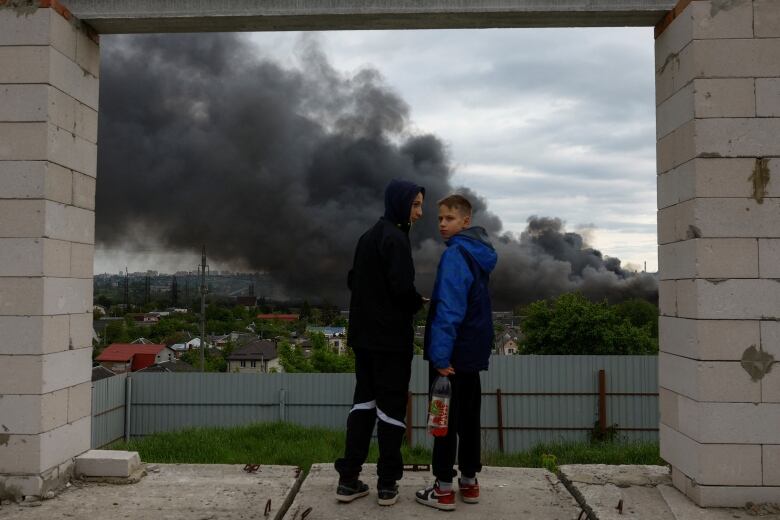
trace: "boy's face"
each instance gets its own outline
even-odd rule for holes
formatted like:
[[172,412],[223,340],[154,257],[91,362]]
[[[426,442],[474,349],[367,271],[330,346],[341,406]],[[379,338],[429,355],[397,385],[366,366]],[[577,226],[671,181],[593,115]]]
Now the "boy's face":
[[412,203],[410,217],[410,222],[414,223],[422,217],[423,194],[420,191],[415,198]]
[[439,224],[439,232],[443,239],[447,240],[456,234],[470,226],[471,217],[462,213],[459,209],[454,208],[450,208],[442,204],[439,208],[439,214],[438,218]]

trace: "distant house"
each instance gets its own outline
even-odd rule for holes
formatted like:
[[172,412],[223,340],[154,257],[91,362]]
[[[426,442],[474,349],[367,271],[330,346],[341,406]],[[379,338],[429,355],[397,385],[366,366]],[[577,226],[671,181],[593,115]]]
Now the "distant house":
[[512,338],[507,334],[499,341],[499,345],[497,347],[497,354],[502,355],[514,355],[519,352],[519,348],[517,338]]
[[345,354],[347,349],[346,336],[346,327],[316,327],[312,326],[307,328],[307,332],[312,333],[322,333],[328,342],[329,347],[340,355]]
[[184,353],[192,349],[199,349],[201,341],[200,338],[193,338],[185,342],[174,344],[169,346],[170,349],[174,351],[177,359]]
[[107,309],[104,307],[100,305],[94,305],[93,308],[93,313],[102,317],[107,315]]
[[159,317],[151,313],[145,314],[137,314],[132,316],[133,320],[139,325],[151,326],[159,322]]
[[283,371],[278,358],[277,347],[275,343],[271,341],[258,339],[250,342],[243,346],[239,347],[230,354],[227,359],[228,363],[228,372],[247,373],[258,373],[281,372]]
[[173,350],[164,345],[158,344],[111,344],[103,350],[103,351],[96,359],[102,366],[116,373],[133,372],[157,363],[161,363],[165,361],[172,361],[176,358]]
[[278,321],[293,322],[299,320],[299,314],[258,314],[257,319],[269,321]]
[[138,372],[164,372],[168,373],[179,372],[195,372],[198,370],[191,365],[182,361],[167,361],[154,364],[142,369],[138,370]]

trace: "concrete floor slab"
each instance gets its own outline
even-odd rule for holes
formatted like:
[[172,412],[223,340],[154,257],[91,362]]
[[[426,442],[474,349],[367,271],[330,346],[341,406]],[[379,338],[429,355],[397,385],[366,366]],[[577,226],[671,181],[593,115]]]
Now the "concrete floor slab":
[[[296,468],[291,466],[261,466],[255,474],[245,472],[242,465],[149,464],[147,468],[148,475],[136,484],[110,485],[95,483],[81,484],[77,481],[55,498],[28,505],[11,504],[0,507],[0,520],[47,520],[56,519],[123,520],[127,519],[206,520],[280,519],[285,502],[294,492],[302,478],[296,478]],[[263,512],[270,498],[270,514],[266,517]]]
[[404,478],[399,482],[400,494],[398,502],[391,507],[381,507],[376,502],[376,465],[365,464],[362,479],[371,486],[371,494],[350,504],[339,504],[334,496],[338,478],[332,464],[315,464],[312,468],[286,515],[284,520],[301,520],[303,514],[308,508],[312,508],[305,520],[427,519],[460,518],[481,518],[495,520],[525,518],[537,520],[575,520],[581,510],[556,476],[544,469],[485,467],[479,475],[482,499],[479,504],[466,504],[459,501],[456,511],[445,513],[416,503],[414,493],[434,480],[429,472],[405,472]]
[[[664,466],[651,466],[629,465],[619,466],[597,465],[564,465],[559,468],[562,480],[586,510],[600,520],[721,520],[754,518],[758,515],[744,509],[700,508],[671,485],[671,478],[668,468]],[[761,520],[780,520],[780,515],[760,515]],[[617,507],[622,504],[622,511]]]

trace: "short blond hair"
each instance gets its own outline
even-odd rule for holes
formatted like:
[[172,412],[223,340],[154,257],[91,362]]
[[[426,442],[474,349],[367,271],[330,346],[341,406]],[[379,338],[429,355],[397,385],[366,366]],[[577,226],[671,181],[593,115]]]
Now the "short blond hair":
[[438,201],[437,206],[439,207],[444,206],[450,209],[455,210],[461,213],[461,215],[470,217],[472,214],[472,205],[468,199],[462,195],[458,194],[451,194]]

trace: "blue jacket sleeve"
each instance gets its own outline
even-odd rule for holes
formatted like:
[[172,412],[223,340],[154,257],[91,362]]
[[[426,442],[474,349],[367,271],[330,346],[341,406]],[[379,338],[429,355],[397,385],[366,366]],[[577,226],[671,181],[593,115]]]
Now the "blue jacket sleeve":
[[443,254],[439,265],[433,298],[437,302],[430,330],[430,342],[428,356],[435,368],[447,368],[450,364],[451,358],[458,329],[464,318],[467,309],[468,293],[473,280],[473,276],[462,253],[457,246],[448,248]]

